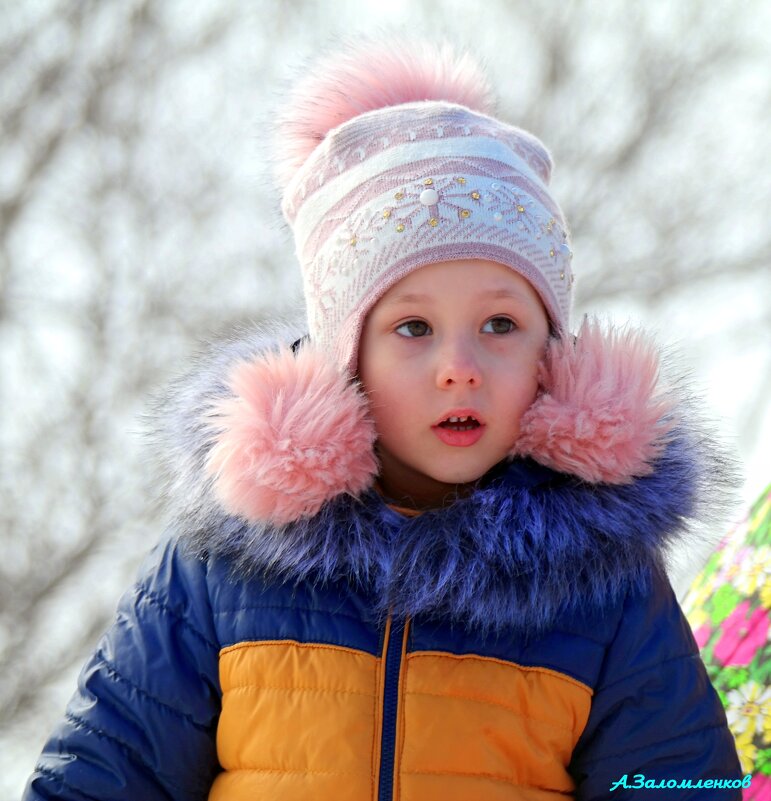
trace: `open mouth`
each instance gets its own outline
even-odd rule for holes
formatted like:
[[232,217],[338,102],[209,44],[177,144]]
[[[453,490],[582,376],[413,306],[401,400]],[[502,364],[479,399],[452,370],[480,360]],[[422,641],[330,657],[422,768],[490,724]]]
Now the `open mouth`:
[[475,418],[468,416],[466,417],[451,417],[446,420],[439,423],[439,427],[451,429],[457,431],[465,431],[477,428],[481,425]]

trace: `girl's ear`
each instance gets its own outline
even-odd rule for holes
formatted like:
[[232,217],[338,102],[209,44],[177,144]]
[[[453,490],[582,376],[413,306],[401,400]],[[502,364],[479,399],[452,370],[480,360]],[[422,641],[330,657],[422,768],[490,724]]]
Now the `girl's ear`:
[[373,449],[376,428],[368,415],[368,404],[356,381],[349,380],[325,353],[301,339],[290,347],[284,346],[233,366],[226,383],[232,395],[212,402],[201,420],[210,433],[211,446],[206,461],[206,472],[212,477],[214,492],[225,511],[250,521],[283,524],[316,514],[325,502],[344,492],[357,496],[371,486],[379,468]]
[[529,456],[544,465],[594,483],[625,483],[652,472],[654,461],[660,454],[674,425],[671,398],[658,387],[659,355],[656,346],[639,332],[632,329],[602,331],[598,321],[585,319],[577,336],[550,339],[539,376],[542,390],[521,421],[519,440],[510,455]]

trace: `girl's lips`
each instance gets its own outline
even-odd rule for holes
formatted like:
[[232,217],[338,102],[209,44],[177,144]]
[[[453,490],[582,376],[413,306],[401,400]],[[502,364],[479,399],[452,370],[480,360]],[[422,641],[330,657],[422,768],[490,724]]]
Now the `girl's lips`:
[[486,427],[483,423],[478,426],[469,430],[457,431],[450,428],[433,425],[432,429],[440,439],[447,445],[459,447],[467,447],[476,443],[482,436]]

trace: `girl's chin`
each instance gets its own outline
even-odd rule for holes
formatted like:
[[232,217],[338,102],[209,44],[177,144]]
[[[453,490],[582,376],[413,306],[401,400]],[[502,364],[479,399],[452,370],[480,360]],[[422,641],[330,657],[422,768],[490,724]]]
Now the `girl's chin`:
[[483,463],[477,462],[471,465],[457,465],[455,469],[447,469],[430,472],[431,477],[439,483],[447,485],[462,485],[473,484],[483,477],[500,462],[485,460]]

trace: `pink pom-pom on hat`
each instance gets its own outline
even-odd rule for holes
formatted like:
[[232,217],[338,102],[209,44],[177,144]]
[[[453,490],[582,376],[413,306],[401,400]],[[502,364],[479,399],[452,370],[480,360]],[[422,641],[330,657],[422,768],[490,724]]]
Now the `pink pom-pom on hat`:
[[343,492],[357,495],[372,485],[378,466],[373,447],[376,434],[365,399],[331,361],[308,344],[295,354],[287,347],[257,355],[252,361],[240,361],[232,367],[227,382],[232,395],[212,402],[202,421],[211,431],[213,444],[207,457],[206,470],[214,479],[214,491],[223,508],[250,521],[267,520],[280,524],[315,514],[327,500]]
[[486,114],[494,112],[495,99],[486,75],[475,59],[466,51],[458,51],[448,43],[437,43],[392,37],[385,40],[358,37],[336,52],[329,53],[307,70],[307,76],[297,82],[284,109],[279,116],[274,149],[277,154],[276,176],[283,190],[312,152],[332,129],[366,112],[415,101],[442,100],[455,103]]

